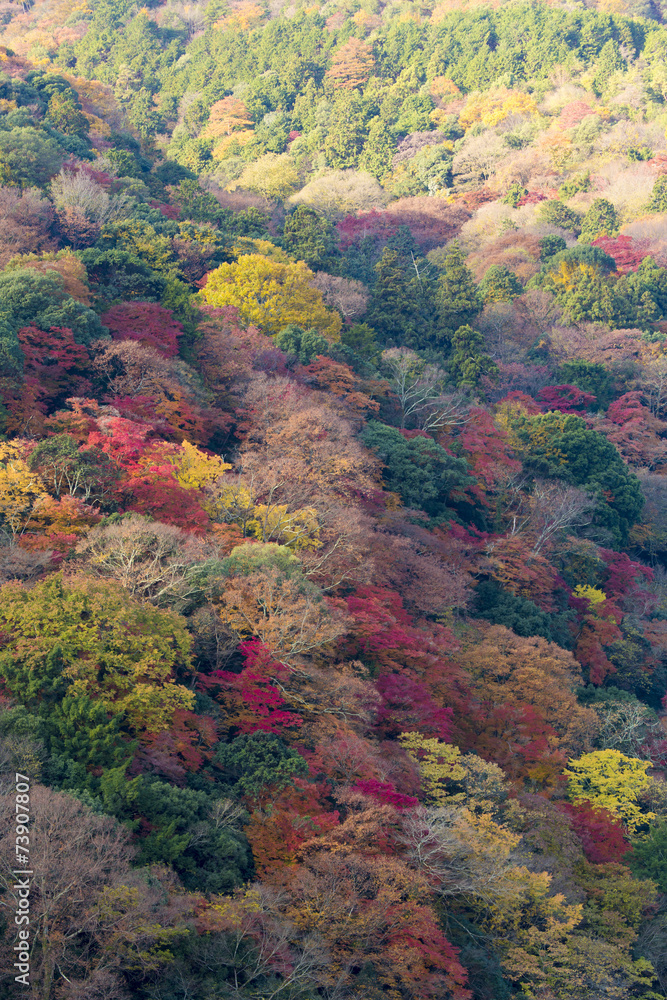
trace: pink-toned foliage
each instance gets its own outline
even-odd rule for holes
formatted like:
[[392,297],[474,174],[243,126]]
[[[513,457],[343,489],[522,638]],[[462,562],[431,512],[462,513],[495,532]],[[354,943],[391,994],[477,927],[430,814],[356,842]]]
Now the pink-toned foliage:
[[217,688],[219,700],[224,703],[229,699],[234,705],[233,713],[236,720],[236,727],[240,733],[251,733],[259,731],[280,734],[286,729],[300,726],[303,720],[299,715],[286,709],[285,700],[278,687],[278,678],[284,675],[287,667],[273,659],[269,650],[258,639],[251,639],[241,644],[239,648],[244,658],[244,668],[238,673],[218,669],[209,675],[199,675],[199,686],[213,693]]
[[564,384],[545,387],[538,392],[537,399],[544,412],[555,411],[571,414],[580,414],[588,408],[594,405],[596,401],[596,396],[572,385]]
[[101,316],[102,323],[107,326],[114,340],[134,340],[146,346],[154,347],[163,357],[172,357],[178,354],[178,339],[183,333],[183,325],[174,319],[172,311],[156,303],[131,301],[122,303],[113,307]]
[[579,836],[586,859],[595,864],[605,864],[611,862],[621,862],[624,856],[632,847],[624,834],[622,826],[607,810],[593,807],[590,803],[581,803],[577,805],[567,803],[560,806],[570,818],[573,831]]

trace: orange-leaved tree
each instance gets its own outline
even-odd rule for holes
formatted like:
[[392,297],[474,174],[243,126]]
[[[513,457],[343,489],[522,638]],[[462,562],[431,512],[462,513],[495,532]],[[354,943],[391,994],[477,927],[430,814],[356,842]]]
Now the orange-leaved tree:
[[351,37],[334,55],[331,66],[327,71],[325,75],[335,89],[350,90],[361,87],[366,83],[373,71],[375,64],[371,46],[367,42]]
[[222,622],[243,638],[255,636],[279,659],[288,662],[329,644],[345,632],[346,626],[343,616],[327,604],[318,588],[303,576],[298,558],[286,547],[271,543],[247,543],[235,548],[224,564],[228,577],[215,603]]

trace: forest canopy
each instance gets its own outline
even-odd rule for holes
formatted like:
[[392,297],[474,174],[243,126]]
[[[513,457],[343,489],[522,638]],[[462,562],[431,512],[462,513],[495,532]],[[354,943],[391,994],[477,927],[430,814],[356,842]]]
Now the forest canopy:
[[[0,1000],[15,996],[14,944],[29,939],[30,1000],[427,1000],[656,1000],[667,995],[667,13],[662,0],[461,2],[256,3],[248,0],[33,2],[3,5],[0,21],[0,829]],[[30,806],[31,921],[28,938],[15,938],[15,795]]]

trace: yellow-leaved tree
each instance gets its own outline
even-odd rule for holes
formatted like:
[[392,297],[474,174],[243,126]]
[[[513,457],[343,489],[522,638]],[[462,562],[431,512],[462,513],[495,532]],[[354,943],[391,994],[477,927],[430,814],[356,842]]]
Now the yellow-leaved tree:
[[651,762],[627,756],[617,750],[607,749],[585,754],[572,761],[564,773],[568,778],[568,793],[571,800],[576,804],[588,801],[596,808],[606,810],[623,821],[629,831],[634,832],[655,817],[653,813],[643,812],[638,802],[639,793],[649,788],[651,779],[645,774]]
[[461,753],[459,748],[436,738],[427,738],[418,732],[406,732],[399,735],[399,741],[408,754],[418,766],[423,791],[428,801],[441,806],[448,800],[452,802],[456,800],[447,784],[451,782],[460,782],[466,774],[460,762]]
[[539,117],[537,105],[533,97],[526,93],[499,88],[494,90],[483,92],[476,92],[469,95],[465,107],[461,113],[459,120],[461,127],[467,130],[473,125],[479,123],[488,127],[492,127],[500,123],[513,114],[525,116],[529,115]]
[[210,273],[202,294],[205,301],[214,307],[234,306],[238,308],[242,321],[257,325],[268,335],[274,335],[291,323],[306,329],[313,327],[333,342],[339,339],[342,322],[339,314],[325,307],[322,295],[312,284],[315,275],[302,261],[283,263],[258,254],[242,255],[235,263],[225,263]]
[[319,548],[322,544],[319,538],[319,526],[316,508],[308,507],[291,510],[288,505],[273,502],[265,504],[257,504],[254,509],[254,517],[249,524],[250,532],[261,542],[277,541],[296,550]]
[[203,490],[216,484],[232,466],[217,455],[208,455],[186,440],[184,440],[174,455],[168,456],[168,461],[175,466],[177,479],[180,485],[189,489]]
[[239,179],[228,186],[228,190],[233,190],[239,187],[254,191],[270,200],[283,200],[296,191],[299,186],[299,176],[293,161],[288,154],[267,153],[257,160],[247,165]]
[[484,900],[487,904],[500,899],[512,898],[521,893],[528,873],[514,863],[512,855],[521,839],[519,835],[495,818],[508,811],[506,778],[501,768],[472,754],[461,755],[459,748],[435,738],[427,738],[417,732],[406,732],[399,736],[400,743],[418,766],[426,806],[405,814],[402,825],[404,843],[412,863],[427,876],[439,895],[466,898],[469,902]]
[[49,497],[37,473],[31,472],[25,461],[19,457],[19,448],[12,441],[0,445],[0,525],[14,537],[21,534],[28,524],[35,501]]
[[589,607],[592,611],[599,605],[605,602],[607,598],[606,594],[601,590],[592,586],[583,584],[578,584],[573,591],[573,596],[579,599],[588,600]]
[[65,581],[59,573],[29,588],[15,582],[0,588],[0,627],[4,637],[0,643],[0,675],[10,693],[31,710],[69,695],[101,703],[109,713],[124,713],[131,734],[170,729],[176,709],[192,709],[195,695],[177,681],[176,674],[187,675],[192,671],[190,636],[180,615],[133,600],[117,583],[79,577]]

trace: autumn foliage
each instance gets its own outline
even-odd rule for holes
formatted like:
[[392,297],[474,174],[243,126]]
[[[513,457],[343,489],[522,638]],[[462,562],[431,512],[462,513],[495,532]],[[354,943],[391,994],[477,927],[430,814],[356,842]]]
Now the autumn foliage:
[[[665,893],[667,642],[667,154],[663,152],[666,32],[658,5],[526,3],[286,6],[251,2],[130,6],[34,0],[3,6],[0,97],[0,833],[4,860],[32,856],[29,995],[40,1000],[267,1000],[592,1000],[654,1000],[667,994]],[[14,981],[16,869],[0,866],[2,996]],[[13,810],[18,778],[30,785],[30,851],[20,856]]]

